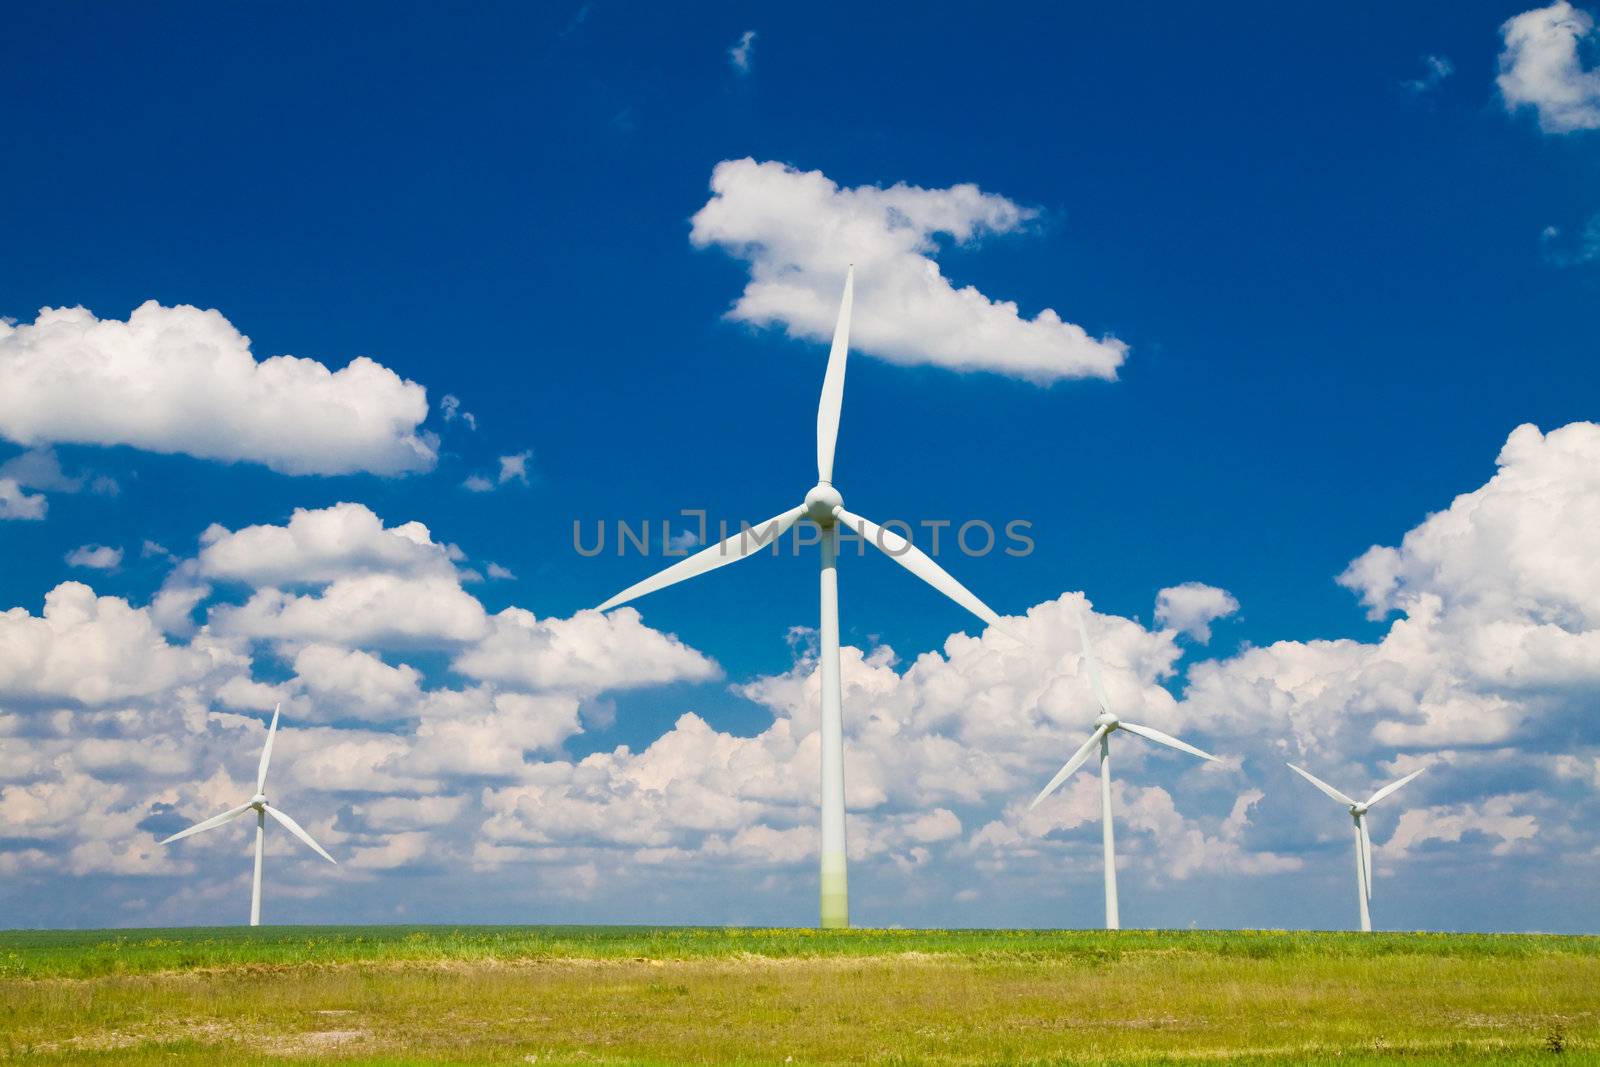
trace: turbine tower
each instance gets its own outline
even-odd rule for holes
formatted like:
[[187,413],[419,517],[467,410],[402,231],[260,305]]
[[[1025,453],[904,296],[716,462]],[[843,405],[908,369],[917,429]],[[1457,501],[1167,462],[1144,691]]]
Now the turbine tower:
[[259,761],[256,793],[249,801],[179,832],[162,841],[163,845],[228,823],[253,810],[256,815],[256,833],[250,926],[260,926],[260,912],[265,816],[271,816],[312,849],[331,863],[337,863],[293,818],[269,803],[264,791],[271,754],[281,708],[280,703],[274,711],[265,745]]
[[721,567],[772,545],[797,522],[805,518],[820,529],[821,835],[820,878],[820,925],[825,928],[848,927],[843,736],[840,678],[837,561],[840,526],[847,527],[918,577],[989,624],[1005,632],[997,614],[909,541],[844,508],[841,495],[833,485],[834,456],[842,405],[853,294],[853,265],[847,272],[838,319],[825,372],[817,418],[817,481],[800,505],[780,513],[758,527],[744,526],[740,532],[626,589],[599,606],[602,612],[644,595]]
[[1353,826],[1360,920],[1363,933],[1372,930],[1369,904],[1372,893],[1372,873],[1371,844],[1365,818],[1368,811],[1373,805],[1401,788],[1423,772],[1427,768],[1422,768],[1378,790],[1364,802],[1358,802],[1297,766],[1289,763],[1290,768],[1322,792],[1347,808],[1353,820]]
[[1109,736],[1120,729],[1207,760],[1218,758],[1176,738],[1147,726],[1122,721],[1113,713],[1100,676],[1084,616],[1078,618],[1083,656],[1093,691],[1102,710],[1095,720],[1096,729],[1029,805],[1030,811],[1058,788],[1071,774],[1086,762],[1097,745],[1099,750],[1103,831],[1105,902],[1105,924],[1107,929],[1120,929],[1116,876],[1111,783],[1109,757]]

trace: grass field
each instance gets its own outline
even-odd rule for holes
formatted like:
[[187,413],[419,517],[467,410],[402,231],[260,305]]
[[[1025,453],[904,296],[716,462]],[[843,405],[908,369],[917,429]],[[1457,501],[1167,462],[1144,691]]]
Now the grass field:
[[1600,939],[1575,937],[1243,932],[921,931],[476,927],[273,928],[0,933],[0,1058],[26,1063],[184,1064],[341,1063],[1098,1063],[1600,1063]]

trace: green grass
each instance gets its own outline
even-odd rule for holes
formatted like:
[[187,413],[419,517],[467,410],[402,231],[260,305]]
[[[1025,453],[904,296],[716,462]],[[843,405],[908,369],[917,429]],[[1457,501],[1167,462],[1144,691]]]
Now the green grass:
[[29,1063],[587,1063],[1296,1063],[1600,1063],[1600,939],[1574,937],[1254,932],[781,930],[617,927],[396,927],[0,932],[0,1059]]
[[1600,938],[1566,935],[1303,932],[1277,931],[883,930],[826,931],[801,928],[482,926],[391,926],[353,927],[241,927],[63,931],[0,931],[0,978],[82,977],[252,965],[322,965],[364,962],[693,959],[751,956],[782,958],[889,956],[912,953],[957,955],[970,960],[1111,960],[1130,954],[1185,952],[1225,958],[1372,958],[1396,956],[1514,959],[1555,956],[1600,959]]

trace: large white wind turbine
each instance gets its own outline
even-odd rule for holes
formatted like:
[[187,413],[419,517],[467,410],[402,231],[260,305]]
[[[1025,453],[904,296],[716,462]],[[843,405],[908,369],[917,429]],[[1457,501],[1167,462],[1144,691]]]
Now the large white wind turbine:
[[1425,768],[1420,769],[1378,790],[1364,802],[1358,802],[1297,766],[1289,763],[1290,768],[1336,802],[1346,806],[1353,820],[1353,826],[1361,931],[1368,932],[1372,930],[1369,903],[1372,893],[1372,872],[1371,843],[1365,817],[1368,811],[1374,804],[1398,790],[1420,774]]
[[827,928],[848,926],[844,781],[836,562],[840,524],[851,529],[907,569],[992,626],[1003,629],[996,614],[929,557],[899,535],[845,509],[832,482],[835,450],[843,395],[853,291],[853,266],[847,273],[836,328],[825,373],[817,419],[817,484],[806,494],[804,502],[755,527],[749,527],[627,589],[600,605],[602,611],[741,559],[770,546],[801,518],[820,527],[821,823],[820,892],[820,926]]
[[1086,762],[1097,745],[1099,749],[1102,809],[1106,929],[1120,929],[1116,878],[1111,781],[1109,759],[1109,735],[1120,729],[1207,760],[1217,760],[1214,756],[1169,735],[1150,727],[1122,721],[1113,713],[1101,679],[1084,618],[1081,614],[1078,619],[1082,648],[1082,657],[1095,695],[1102,710],[1095,720],[1096,728],[1085,742],[1030,804],[1030,811],[1058,788],[1071,774]]
[[279,720],[280,704],[274,711],[265,745],[259,761],[256,793],[248,802],[174,834],[160,843],[166,844],[228,823],[253,810],[256,814],[256,836],[250,926],[259,926],[262,880],[262,865],[265,819],[269,814],[313,850],[331,863],[337,863],[299,824],[283,811],[271,805],[264,793],[265,784],[275,735]]

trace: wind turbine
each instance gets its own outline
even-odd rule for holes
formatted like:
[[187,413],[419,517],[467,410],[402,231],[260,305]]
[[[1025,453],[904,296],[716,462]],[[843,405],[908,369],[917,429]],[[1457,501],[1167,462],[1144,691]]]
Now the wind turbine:
[[1081,614],[1078,619],[1083,655],[1092,688],[1102,710],[1095,720],[1096,729],[1029,805],[1030,811],[1058,788],[1071,774],[1086,762],[1097,745],[1099,749],[1103,832],[1105,900],[1105,921],[1107,929],[1120,929],[1116,876],[1111,783],[1109,759],[1109,736],[1119,729],[1213,762],[1216,757],[1167,734],[1147,726],[1122,721],[1113,713],[1101,679],[1084,618]]
[[331,863],[337,863],[293,818],[269,803],[264,793],[266,779],[281,707],[281,703],[275,709],[264,748],[259,761],[256,793],[248,802],[181,831],[162,841],[162,845],[226,824],[254,809],[256,816],[256,836],[250,926],[260,926],[260,910],[262,879],[262,864],[265,820],[267,815],[271,816],[312,849]]
[[1297,766],[1289,763],[1290,768],[1330,798],[1346,806],[1353,820],[1359,907],[1362,932],[1368,932],[1372,930],[1369,903],[1372,893],[1372,874],[1371,843],[1365,819],[1366,813],[1373,805],[1401,788],[1423,772],[1427,768],[1422,768],[1378,790],[1364,802],[1358,802]]
[[820,529],[821,835],[820,878],[820,925],[825,928],[848,927],[848,909],[837,577],[839,526],[847,526],[917,576],[995,628],[1004,629],[997,614],[909,541],[842,507],[842,497],[832,483],[835,449],[843,396],[853,292],[853,265],[847,272],[838,318],[824,377],[817,419],[817,481],[800,505],[780,513],[758,527],[745,526],[740,532],[630,587],[598,606],[602,612],[644,595],[721,567],[775,544],[792,525],[805,518]]

